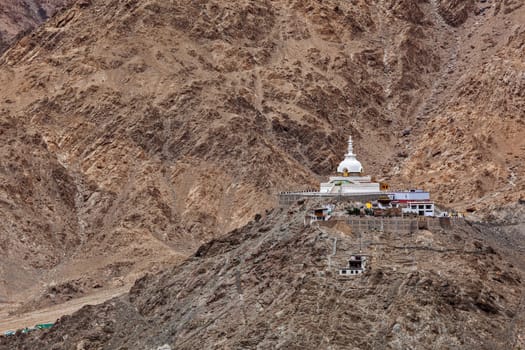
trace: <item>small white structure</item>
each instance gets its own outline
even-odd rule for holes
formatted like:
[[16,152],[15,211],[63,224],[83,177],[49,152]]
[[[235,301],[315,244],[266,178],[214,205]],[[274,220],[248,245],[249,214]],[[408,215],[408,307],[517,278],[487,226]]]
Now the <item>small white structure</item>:
[[391,192],[390,191],[389,196],[393,201],[404,202],[402,201],[426,200],[430,200],[430,193],[426,191],[418,189],[411,189],[413,190]]
[[348,150],[343,161],[339,165],[337,169],[338,176],[331,176],[328,182],[320,184],[320,193],[347,194],[365,194],[380,193],[380,183],[372,182],[371,176],[363,176],[363,168],[361,164],[357,159],[353,151],[353,145],[352,138],[350,135],[348,142]]
[[435,207],[434,203],[430,198],[430,193],[422,190],[408,190],[410,191],[393,192],[388,195],[392,200],[392,204],[393,206],[401,208],[404,214],[415,214],[421,216],[435,216]]
[[352,138],[353,137],[349,136],[348,143],[348,149],[345,155],[345,159],[338,165],[337,171],[338,173],[357,174],[362,174],[364,169],[361,164],[357,159],[355,154],[353,152],[353,143]]
[[404,214],[413,213],[411,214],[416,214],[420,216],[428,216],[432,217],[435,215],[435,211],[434,204],[432,201],[412,201],[410,202],[405,204],[405,207],[401,207]]
[[327,205],[322,207],[313,209],[305,216],[304,223],[305,226],[308,226],[317,221],[329,221],[332,216],[333,211],[334,207],[333,205]]
[[367,257],[363,255],[352,255],[350,258],[349,262],[348,267],[343,268],[339,269],[339,275],[342,276],[350,276],[362,274],[366,269],[367,263]]

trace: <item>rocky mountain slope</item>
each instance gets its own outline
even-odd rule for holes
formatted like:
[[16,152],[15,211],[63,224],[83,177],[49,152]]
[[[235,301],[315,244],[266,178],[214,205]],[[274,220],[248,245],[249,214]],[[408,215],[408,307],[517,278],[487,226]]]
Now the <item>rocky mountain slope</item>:
[[0,3],[0,53],[4,52],[14,40],[29,32],[53,15],[56,11],[72,2],[71,0],[2,0]]
[[366,172],[383,177],[396,186],[422,186],[432,191],[441,202],[461,208],[484,209],[516,200],[523,195],[523,100],[524,8],[518,0],[470,1],[276,1],[118,1],[84,0],[57,15],[9,48],[0,59],[0,117],[5,126],[0,132],[3,139],[0,175],[0,211],[3,217],[0,262],[0,304],[13,308],[37,295],[36,305],[55,302],[99,288],[130,283],[140,272],[179,261],[201,244],[247,223],[253,216],[274,206],[277,190],[317,186],[319,177],[330,174],[343,155],[347,134],[352,133]]
[[421,184],[426,184],[435,191],[438,200],[454,202],[457,207],[486,208],[490,210],[513,203],[524,196],[523,168],[525,153],[525,30],[523,25],[525,18],[524,1],[481,2],[475,10],[475,15],[466,19],[463,25],[454,31],[452,55],[448,65],[444,72],[445,78],[436,81],[420,116],[425,122],[417,141],[412,144],[411,153],[402,171],[405,177],[414,179]]
[[[48,332],[18,335],[0,340],[0,348],[15,346],[19,349],[181,349],[208,348],[283,349],[431,349],[521,349],[525,343],[525,304],[522,271],[523,266],[514,266],[515,256],[507,254],[486,228],[480,230],[465,223],[456,223],[450,229],[420,230],[415,234],[397,235],[386,232],[370,232],[360,236],[343,227],[343,223],[330,227],[303,227],[304,205],[288,210],[277,210],[222,238],[201,246],[194,256],[181,265],[156,275],[149,275],[137,281],[127,296],[115,299],[98,306],[89,306],[70,316],[65,316]],[[338,276],[337,269],[346,265],[350,255],[357,252],[360,240],[365,254],[369,256],[369,270],[363,275],[343,278]],[[484,243],[473,237],[486,235]]]

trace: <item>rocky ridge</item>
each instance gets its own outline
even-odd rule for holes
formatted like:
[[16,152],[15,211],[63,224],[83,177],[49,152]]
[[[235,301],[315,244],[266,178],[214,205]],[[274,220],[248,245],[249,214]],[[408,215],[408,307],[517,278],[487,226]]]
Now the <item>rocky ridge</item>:
[[[137,281],[127,296],[115,299],[98,306],[89,306],[72,315],[61,318],[49,332],[20,335],[0,340],[0,347],[15,346],[19,349],[56,349],[60,348],[105,349],[192,349],[196,347],[213,348],[304,349],[329,348],[389,349],[424,348],[457,349],[518,349],[524,345],[523,271],[494,239],[482,241],[473,238],[483,233],[466,223],[456,222],[451,229],[421,230],[414,234],[401,235],[384,232],[367,232],[362,237],[344,228],[345,224],[304,228],[302,221],[306,209],[304,205],[285,210],[276,210],[221,238],[201,246],[194,255],[182,264],[158,274],[145,276]],[[345,278],[337,276],[337,268],[345,266],[350,255],[357,252],[360,239],[370,262],[368,271],[360,276]]]
[[72,2],[71,0],[3,0],[0,4],[0,54],[6,50],[16,39],[31,31],[50,17],[54,15],[57,10],[62,8]]

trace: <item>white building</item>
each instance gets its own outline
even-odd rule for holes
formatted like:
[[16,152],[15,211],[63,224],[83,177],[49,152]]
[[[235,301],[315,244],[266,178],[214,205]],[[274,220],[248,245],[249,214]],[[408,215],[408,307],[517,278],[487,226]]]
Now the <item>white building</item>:
[[430,201],[410,201],[403,205],[398,206],[401,207],[404,214],[412,213],[421,216],[428,216],[433,217],[435,214],[434,202]]
[[408,191],[393,192],[388,195],[392,200],[392,204],[393,206],[401,208],[403,213],[412,213],[421,216],[435,216],[435,207],[434,203],[430,198],[430,193],[422,190],[410,190]]
[[339,275],[342,276],[348,276],[357,275],[361,274],[365,272],[367,267],[367,256],[363,255],[352,255],[349,260],[348,263],[348,267],[343,268],[339,269]]
[[325,205],[325,206],[317,208],[312,209],[305,217],[304,221],[304,225],[307,226],[311,225],[313,222],[320,221],[329,221],[332,216],[333,211],[335,206],[331,205]]
[[413,201],[417,200],[421,201],[430,200],[430,193],[426,191],[418,189],[414,189],[416,190],[400,191],[390,192],[389,197],[394,201]]
[[330,177],[329,181],[325,183],[321,183],[320,188],[320,193],[361,194],[369,194],[380,193],[380,183],[372,182],[371,177],[363,175],[363,168],[353,152],[353,143],[350,135],[348,142],[348,151],[345,155],[345,159],[340,163],[337,169],[338,176],[334,176]]

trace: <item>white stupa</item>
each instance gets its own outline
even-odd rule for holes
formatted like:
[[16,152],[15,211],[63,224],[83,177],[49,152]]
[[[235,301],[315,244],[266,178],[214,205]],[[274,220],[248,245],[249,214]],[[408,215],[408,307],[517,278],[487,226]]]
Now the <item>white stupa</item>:
[[361,164],[357,159],[353,151],[353,145],[352,138],[350,135],[348,142],[348,150],[344,160],[339,165],[337,169],[338,175],[330,177],[329,182],[320,184],[320,193],[359,194],[374,194],[380,192],[380,183],[372,182],[371,177],[363,174],[363,168]]
[[345,155],[345,159],[340,163],[337,169],[337,173],[352,174],[362,174],[363,170],[361,163],[357,160],[356,156],[353,152],[353,145],[352,138],[350,135],[348,142],[348,151]]

